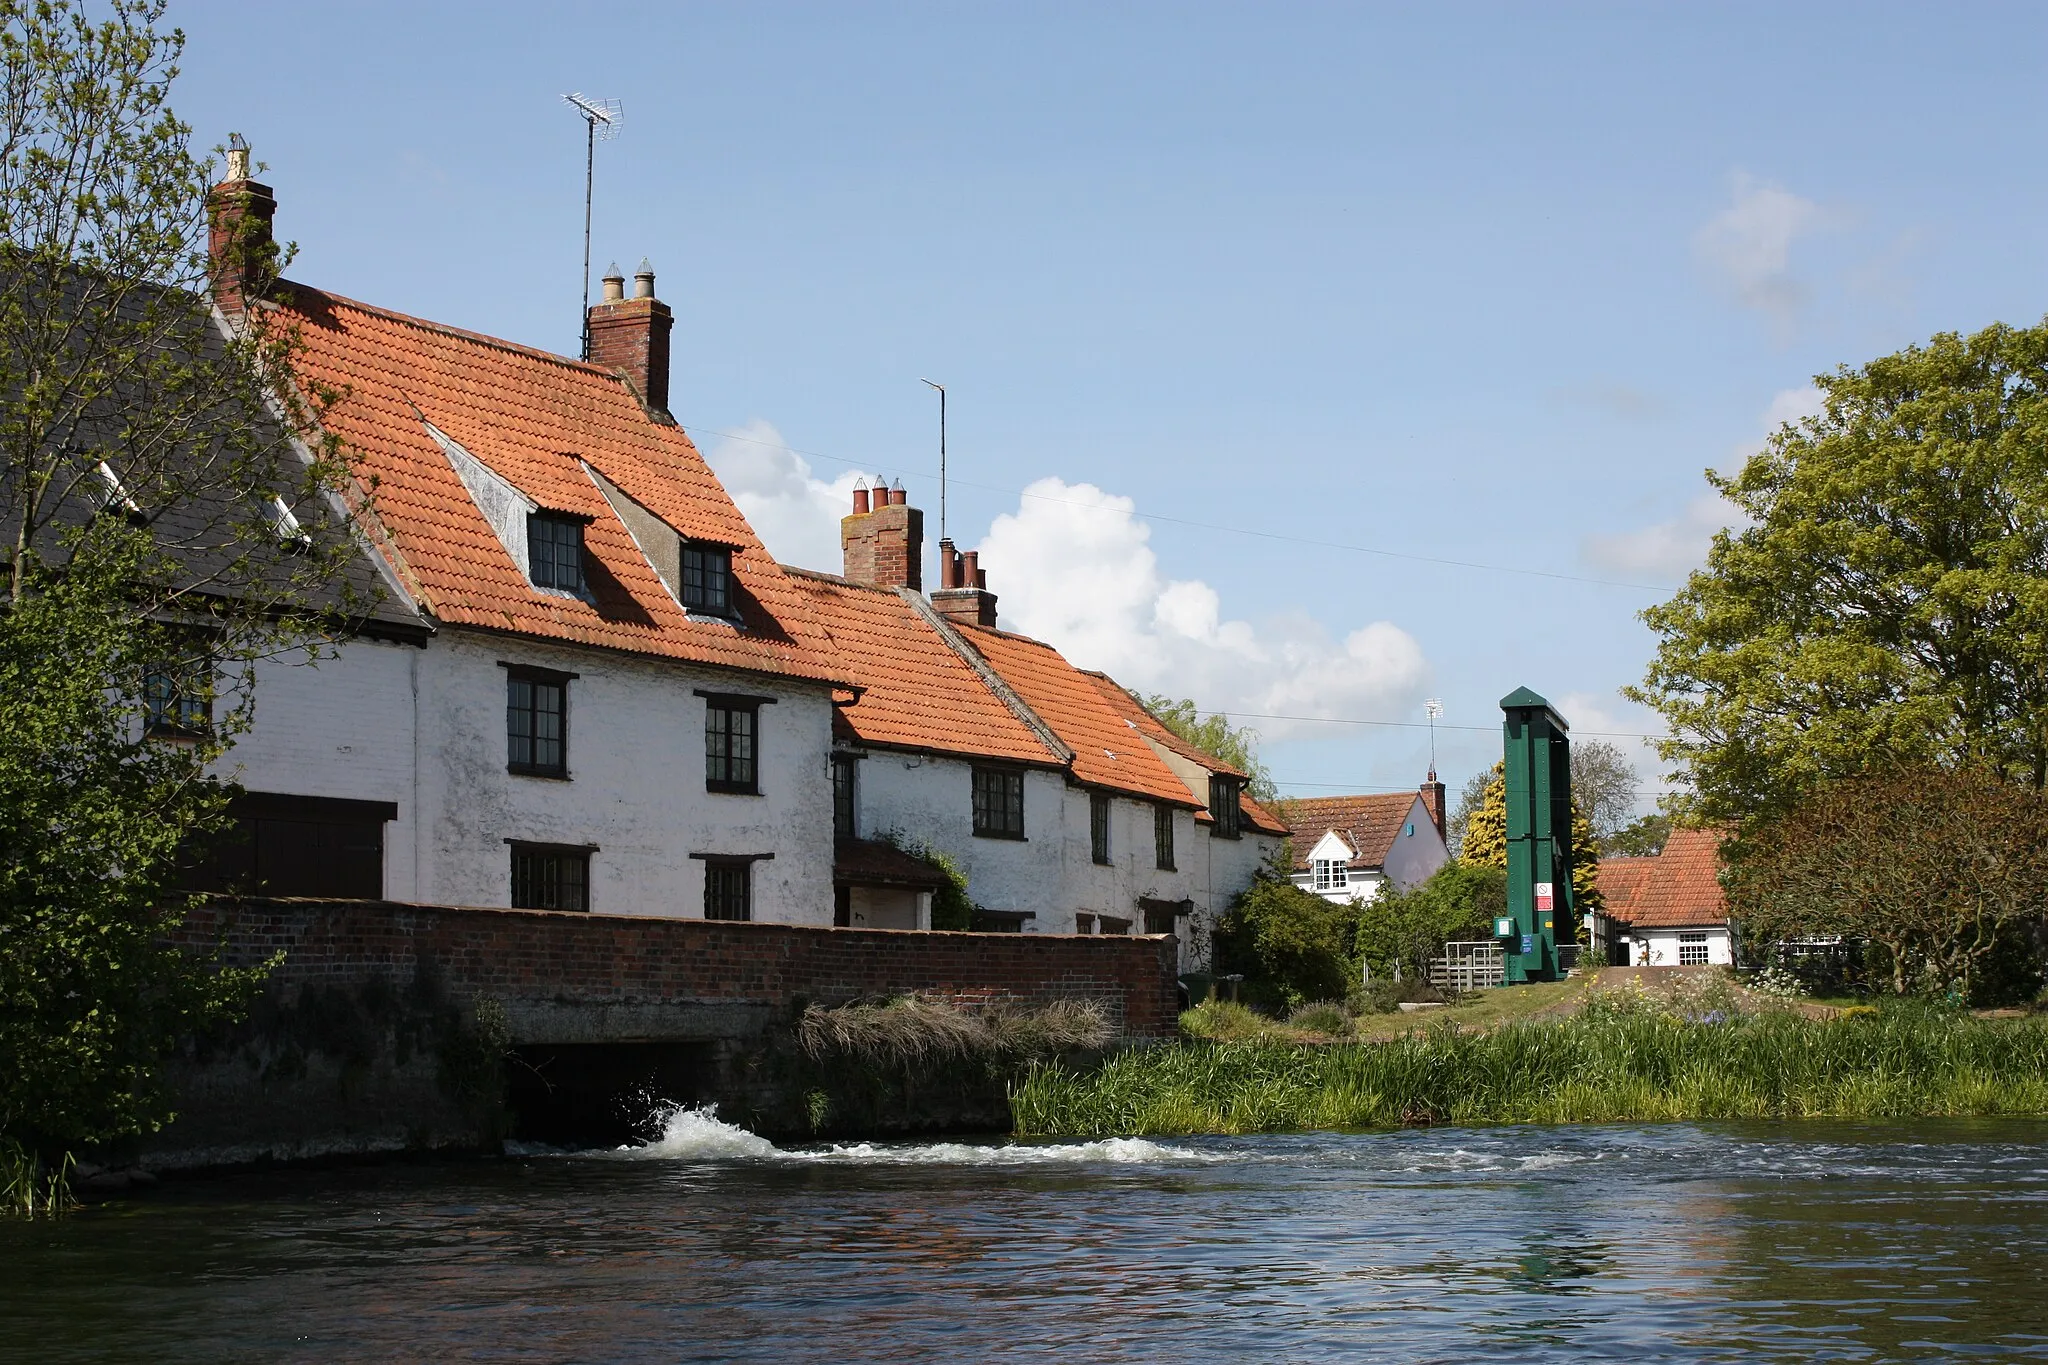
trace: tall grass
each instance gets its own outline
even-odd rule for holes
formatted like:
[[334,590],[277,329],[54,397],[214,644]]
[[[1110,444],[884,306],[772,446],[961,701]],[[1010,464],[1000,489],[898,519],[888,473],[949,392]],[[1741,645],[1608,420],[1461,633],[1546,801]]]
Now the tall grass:
[[875,1065],[914,1066],[954,1060],[983,1059],[994,1062],[1049,1056],[1066,1051],[1100,1049],[1114,1037],[1114,1028],[1099,1002],[1073,999],[1055,1000],[1033,1008],[997,1001],[979,1009],[967,1009],[948,1001],[912,994],[882,1001],[853,1003],[833,1008],[809,1006],[796,1026],[799,1045],[815,1062],[844,1057]]
[[55,1168],[43,1162],[35,1152],[11,1140],[0,1139],[0,1215],[31,1218],[61,1213],[75,1202],[70,1187],[72,1160],[68,1153]]
[[1985,1020],[1922,1009],[1819,1021],[1781,1010],[1752,1015],[1690,1017],[1666,1012],[1594,1010],[1568,1019],[1507,1024],[1481,1034],[1441,1027],[1385,1043],[1314,1047],[1267,1041],[1190,1042],[1125,1053],[1088,1073],[1054,1063],[1036,1066],[1011,1096],[1017,1133],[1050,1136],[1225,1133],[1334,1128],[1369,1129],[1428,1123],[1460,1124],[1663,1121],[1722,1118],[2048,1116],[2048,1026],[2036,1020]]

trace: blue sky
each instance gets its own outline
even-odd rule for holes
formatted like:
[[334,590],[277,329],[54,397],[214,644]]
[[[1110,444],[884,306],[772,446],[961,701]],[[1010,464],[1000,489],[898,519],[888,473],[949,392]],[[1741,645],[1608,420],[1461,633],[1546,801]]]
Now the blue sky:
[[[172,9],[191,41],[175,104],[207,145],[241,130],[268,165],[299,279],[389,307],[536,345],[574,351],[580,292],[583,126],[559,98],[570,89],[623,102],[623,133],[598,149],[595,261],[652,259],[677,322],[671,403],[780,557],[835,569],[837,504],[857,471],[900,477],[936,529],[935,409],[924,375],[952,392],[950,530],[982,555],[1007,621],[1132,684],[1235,713],[1421,723],[1424,697],[1444,700],[1437,766],[1452,785],[1499,755],[1497,698],[1523,684],[1552,697],[1583,733],[1654,730],[1615,690],[1640,676],[1653,642],[1634,614],[1677,584],[1723,516],[1702,482],[1805,406],[1809,377],[1947,331],[2048,312],[2041,87],[2048,9],[1981,5],[1457,6],[940,5],[272,6],[195,0]],[[1412,785],[1429,761],[1419,729],[1254,719],[1282,788],[1303,795]]]

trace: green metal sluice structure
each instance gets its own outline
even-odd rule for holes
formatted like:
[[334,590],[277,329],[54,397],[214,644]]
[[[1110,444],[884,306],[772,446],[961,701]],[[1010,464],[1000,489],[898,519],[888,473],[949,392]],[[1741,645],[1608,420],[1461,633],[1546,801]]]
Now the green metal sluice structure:
[[1555,981],[1566,975],[1559,958],[1560,927],[1564,944],[1576,942],[1577,910],[1572,890],[1572,808],[1568,724],[1543,698],[1524,686],[1503,698],[1507,860],[1507,915],[1496,922],[1496,934],[1502,941],[1506,982]]

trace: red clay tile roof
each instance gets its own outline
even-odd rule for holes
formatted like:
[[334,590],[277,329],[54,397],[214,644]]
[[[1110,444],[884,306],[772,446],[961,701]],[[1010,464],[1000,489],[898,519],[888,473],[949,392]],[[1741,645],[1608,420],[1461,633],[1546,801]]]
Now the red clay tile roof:
[[1247,826],[1262,833],[1284,838],[1291,833],[1289,826],[1276,815],[1241,791],[1240,796],[1240,809]]
[[1729,834],[1725,828],[1673,829],[1659,857],[1649,861],[1655,865],[1634,897],[1627,920],[1634,929],[1715,926],[1727,923],[1725,901],[1718,878],[1721,867],[1719,847]]
[[954,753],[1057,767],[1065,765],[989,688],[928,621],[896,592],[801,569],[784,568],[791,582],[810,599],[813,611],[861,692],[856,703],[838,708],[834,726],[841,737],[865,743]]
[[[1307,871],[1309,854],[1327,831],[1333,830],[1356,851],[1349,866],[1362,869],[1382,868],[1396,838],[1401,834],[1419,798],[1419,792],[1291,799],[1286,806],[1286,821],[1293,829],[1294,870]],[[1423,824],[1435,829],[1425,810],[1417,820],[1418,834]]]
[[[1084,670],[1113,711],[1129,726],[1173,752],[1218,774],[1245,779],[1248,775],[1234,766],[1188,742],[1162,723],[1141,705],[1130,692],[1104,673]],[[1240,812],[1245,827],[1261,833],[1284,837],[1289,831],[1284,823],[1240,789]],[[1206,799],[1206,792],[1195,792],[1196,797]]]
[[1109,705],[1091,676],[1077,669],[1048,644],[994,629],[955,623],[959,634],[1075,755],[1070,770],[1081,783],[1204,811],[1207,799],[1197,799],[1131,726]]
[[[323,424],[351,447],[374,486],[375,509],[395,549],[401,576],[422,594],[424,606],[442,621],[778,675],[829,681],[847,677],[804,597],[771,559],[682,429],[651,418],[621,377],[604,369],[373,307],[301,286],[278,288],[279,320],[297,329],[304,346],[296,366],[305,381],[344,391]],[[593,601],[542,592],[530,586],[426,428],[423,417],[542,507],[588,517],[586,544]],[[580,458],[685,537],[732,546],[744,628],[686,617],[581,465]]]
[[1602,859],[1597,865],[1597,885],[1601,898],[1603,912],[1614,919],[1628,922],[1632,917],[1636,900],[1654,872],[1657,860],[1652,857],[1615,857]]

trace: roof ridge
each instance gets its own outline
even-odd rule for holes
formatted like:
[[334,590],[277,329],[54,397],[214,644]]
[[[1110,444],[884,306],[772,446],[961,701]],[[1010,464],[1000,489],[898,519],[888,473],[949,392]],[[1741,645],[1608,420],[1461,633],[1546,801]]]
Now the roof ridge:
[[991,663],[961,635],[956,625],[941,614],[915,589],[901,588],[896,590],[899,599],[905,601],[976,674],[989,689],[1070,771],[1076,754],[1000,675]]
[[777,567],[785,573],[826,583],[868,591],[883,596],[896,596],[895,590],[851,579],[844,576],[782,563],[775,560]]
[[616,382],[623,382],[618,371],[589,362],[573,359],[552,351],[469,330],[339,294],[295,281],[279,280],[275,286],[322,298],[331,302],[427,331],[481,344],[503,351],[555,364],[561,367]]

